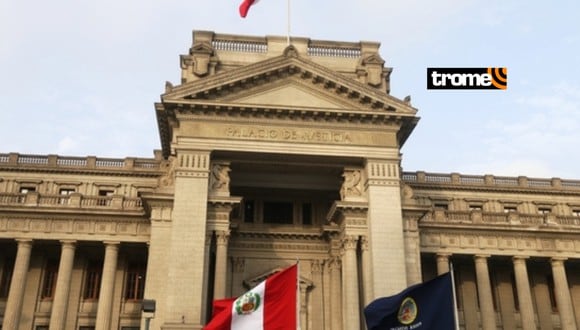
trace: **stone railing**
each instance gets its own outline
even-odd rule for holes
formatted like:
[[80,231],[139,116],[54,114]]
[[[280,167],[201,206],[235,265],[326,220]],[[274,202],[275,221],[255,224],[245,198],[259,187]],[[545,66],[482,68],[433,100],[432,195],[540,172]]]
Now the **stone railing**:
[[544,179],[542,178],[529,178],[524,176],[514,177],[510,177],[487,175],[478,176],[474,175],[463,175],[456,173],[446,174],[419,172],[405,172],[401,175],[404,182],[411,183],[439,184],[448,185],[488,186],[499,187],[515,187],[526,188],[551,189],[580,190],[580,180],[563,180],[559,178]]
[[124,159],[88,157],[70,157],[54,155],[24,155],[16,153],[0,154],[0,166],[6,165],[11,166],[23,165],[24,166],[44,166],[64,168],[106,169],[141,170],[155,170],[159,169],[160,161],[156,159],[136,158],[124,158]]
[[580,217],[576,216],[559,216],[552,214],[531,214],[512,212],[499,213],[493,212],[483,212],[479,210],[469,211],[453,211],[441,209],[434,209],[422,218],[422,222],[451,223],[455,224],[459,223],[480,224],[503,224],[518,225],[539,226],[544,225],[548,226],[553,225],[580,226]]
[[212,46],[215,50],[224,51],[236,52],[257,53],[266,53],[268,50],[268,46],[266,42],[254,41],[228,40],[224,39],[216,39],[211,41]]
[[0,193],[0,205],[14,206],[39,207],[49,207],[91,209],[103,209],[133,211],[139,211],[143,209],[141,198],[132,198],[118,195],[110,196],[86,196],[76,193],[68,195],[50,195],[40,194],[36,192],[23,193]]
[[313,45],[309,45],[307,49],[307,54],[310,56],[340,57],[349,58],[356,58],[361,57],[361,49],[353,47],[346,47]]

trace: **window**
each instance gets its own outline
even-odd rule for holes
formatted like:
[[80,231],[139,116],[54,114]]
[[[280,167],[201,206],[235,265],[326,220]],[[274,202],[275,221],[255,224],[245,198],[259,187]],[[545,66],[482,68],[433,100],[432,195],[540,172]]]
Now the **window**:
[[514,307],[516,311],[519,311],[520,309],[519,302],[519,298],[517,292],[517,285],[515,279],[515,274],[513,273],[511,273],[511,282],[512,292],[514,299]]
[[551,213],[551,209],[549,208],[538,208],[538,212],[539,214],[543,214],[543,215]]
[[35,328],[35,330],[49,330],[49,326],[47,325],[37,325]]
[[448,210],[448,204],[444,203],[435,203],[433,207],[437,209]]
[[504,213],[517,212],[517,208],[514,206],[504,206]]
[[554,280],[553,279],[552,275],[548,275],[546,278],[547,285],[549,296],[551,307],[553,312],[558,312],[558,308],[557,303],[555,296]]
[[244,202],[244,222],[249,223],[255,222],[254,221],[254,217],[255,211],[254,202],[253,200],[249,200]]
[[0,279],[0,299],[5,299],[8,297],[14,265],[14,259],[7,259],[4,263]]
[[85,281],[85,285],[83,297],[85,299],[99,299],[100,284],[102,275],[102,261],[90,260],[87,266],[87,269]]
[[69,188],[61,188],[59,191],[59,195],[63,197],[59,197],[59,204],[68,204],[69,202],[69,195],[75,192],[75,189]]
[[59,265],[57,260],[53,259],[49,259],[46,264],[43,281],[42,289],[41,294],[41,298],[46,299],[53,299],[56,286],[58,272],[58,267]]
[[469,205],[469,210],[472,211],[477,210],[481,211],[482,210],[482,206],[480,205]]
[[580,209],[573,209],[572,211],[572,215],[578,217],[580,217]]
[[99,196],[98,200],[97,201],[97,205],[102,206],[108,206],[111,204],[111,200],[110,197],[114,195],[114,191],[112,190],[99,190],[98,196]]
[[21,194],[25,194],[31,192],[35,192],[36,190],[36,188],[31,186],[22,186],[19,191]]
[[277,224],[293,224],[293,203],[289,202],[264,202],[264,209],[263,214],[264,218],[264,223]]
[[143,299],[144,293],[145,280],[146,270],[146,264],[143,262],[130,262],[128,266],[126,279],[125,286],[125,299],[130,300],[139,300]]
[[95,330],[95,326],[79,326],[79,330]]
[[305,225],[311,225],[312,223],[312,205],[309,203],[303,203],[302,206],[302,224]]

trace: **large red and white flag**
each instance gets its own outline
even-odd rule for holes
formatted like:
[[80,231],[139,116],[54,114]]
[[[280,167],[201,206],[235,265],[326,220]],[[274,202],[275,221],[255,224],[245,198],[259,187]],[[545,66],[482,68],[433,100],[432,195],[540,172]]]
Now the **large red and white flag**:
[[213,304],[213,313],[212,320],[205,326],[203,330],[267,330],[271,329],[282,330],[295,330],[297,326],[297,315],[296,311],[298,265],[294,265],[271,276],[251,290],[237,298],[215,300]]
[[243,0],[239,7],[239,12],[241,17],[244,18],[246,17],[249,10],[252,5],[256,4],[259,0]]

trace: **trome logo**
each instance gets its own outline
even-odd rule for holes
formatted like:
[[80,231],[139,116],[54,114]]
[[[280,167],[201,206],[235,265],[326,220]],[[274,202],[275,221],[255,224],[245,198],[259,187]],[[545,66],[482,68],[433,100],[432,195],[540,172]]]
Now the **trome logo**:
[[427,68],[427,89],[480,89],[503,90],[507,89],[507,68],[503,67],[490,67],[486,68]]

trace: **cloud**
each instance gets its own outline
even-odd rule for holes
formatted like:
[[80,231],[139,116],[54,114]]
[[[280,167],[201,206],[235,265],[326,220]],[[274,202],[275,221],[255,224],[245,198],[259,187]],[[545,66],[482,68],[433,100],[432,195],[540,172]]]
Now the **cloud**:
[[487,121],[488,138],[484,141],[489,151],[489,163],[497,172],[515,174],[519,170],[519,174],[523,174],[535,176],[559,176],[578,177],[577,165],[580,161],[580,156],[577,151],[580,144],[580,86],[566,82],[562,82],[547,88],[515,98],[513,111],[517,114],[512,122]]

